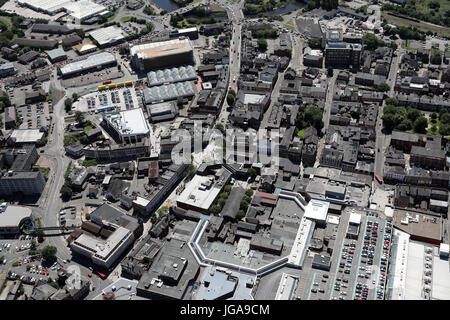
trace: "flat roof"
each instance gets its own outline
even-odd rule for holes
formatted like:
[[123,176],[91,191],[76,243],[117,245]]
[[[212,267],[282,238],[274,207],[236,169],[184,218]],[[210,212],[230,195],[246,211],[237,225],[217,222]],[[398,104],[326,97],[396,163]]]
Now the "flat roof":
[[53,13],[58,10],[59,10],[65,6],[70,1],[66,0],[18,0],[19,5],[20,4],[25,4],[31,7],[42,10],[48,12]]
[[118,227],[106,240],[84,234],[80,235],[72,244],[78,245],[90,251],[95,255],[104,260],[106,260],[110,254],[112,252],[116,249],[122,240],[131,235],[131,231],[127,229],[122,227]]
[[91,1],[86,0],[82,0],[77,2],[71,2],[71,1],[64,5],[66,10],[70,13],[71,16],[79,20],[82,20],[103,12],[108,9],[102,5],[96,3]]
[[407,259],[408,259],[406,275],[405,296],[405,300],[423,300],[421,287],[422,289],[423,279],[425,269],[424,264],[425,259],[424,245],[419,243],[409,242],[409,245]]
[[303,215],[307,218],[320,221],[326,221],[328,211],[329,203],[330,202],[315,199],[311,199],[308,203],[305,209],[305,214]]
[[150,133],[150,128],[146,120],[143,112],[141,108],[133,108],[135,109],[130,109],[112,113],[108,113],[103,116],[114,129],[123,136],[144,135]]
[[12,133],[10,137],[10,138],[15,139],[16,144],[17,143],[31,143],[39,141],[44,135],[45,134],[38,129],[14,129]]
[[136,295],[136,288],[138,284],[138,280],[132,280],[124,278],[119,278],[114,282],[109,285],[103,289],[101,293],[91,300],[102,300],[106,297],[104,295],[109,292],[114,292],[114,300],[147,300],[149,299]]
[[143,59],[152,59],[168,55],[178,54],[193,51],[193,48],[189,39],[174,39],[172,40],[157,42],[148,43],[144,44],[136,45],[130,48],[130,55],[132,56],[137,55],[138,58]]
[[297,285],[298,281],[298,277],[290,274],[283,273],[281,279],[280,284],[279,284],[275,298],[275,300],[291,300],[292,297]]
[[114,26],[110,26],[106,28],[100,28],[96,30],[90,32],[89,34],[98,44],[102,46],[103,45],[113,44],[124,39],[125,38],[124,36],[121,28]]
[[410,234],[412,236],[430,239],[436,241],[440,241],[441,237],[441,218],[433,216],[405,210],[399,210],[395,209],[394,211],[393,222],[392,220],[394,226],[399,229]]
[[267,96],[264,94],[244,94],[244,104],[257,104],[262,103],[264,99]]
[[[195,207],[200,208],[204,210],[208,210],[215,200],[220,192],[221,188],[216,187],[213,176],[205,176],[195,175],[191,181],[187,184],[184,191],[180,195],[177,200],[177,203],[180,204],[180,203]],[[211,183],[212,184],[209,188],[205,188],[204,186]]]
[[66,55],[65,51],[61,48],[57,48],[52,50],[46,51],[46,52],[50,59],[54,59],[59,57],[64,56]]
[[81,71],[90,69],[117,61],[113,53],[107,52],[102,52],[100,53],[88,56],[87,58],[66,64],[60,68],[62,74],[69,74],[77,72],[81,72]]
[[360,225],[361,219],[361,214],[352,212],[351,211],[349,219],[349,223]]
[[3,213],[0,209],[0,226],[1,228],[12,227],[18,227],[20,223],[23,219],[31,217],[32,211],[30,208],[20,206],[8,205],[7,204],[6,209]]
[[410,236],[405,232],[394,228],[392,235],[391,264],[389,276],[389,292],[388,290],[390,300],[405,300],[406,278],[406,272],[408,264],[408,256],[409,240]]
[[450,300],[450,276],[449,261],[442,259],[438,256],[434,256],[433,263],[433,271],[432,294],[432,298],[442,300]]

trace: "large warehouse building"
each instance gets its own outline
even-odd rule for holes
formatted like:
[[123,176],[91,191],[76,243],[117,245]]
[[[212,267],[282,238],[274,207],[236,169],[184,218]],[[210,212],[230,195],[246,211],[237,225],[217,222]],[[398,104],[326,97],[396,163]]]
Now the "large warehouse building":
[[109,46],[111,46],[121,42],[124,41],[125,38],[123,34],[122,29],[115,26],[111,26],[106,28],[101,28],[90,32],[90,37],[102,48]]
[[100,52],[102,53],[91,55],[85,59],[76,61],[65,65],[61,67],[61,74],[63,78],[66,78],[83,74],[84,73],[90,72],[117,65],[117,62],[114,54],[107,52]]
[[193,48],[189,39],[173,39],[173,40],[143,44],[134,46],[130,48],[131,62],[133,67],[139,71],[143,71],[154,70],[177,66],[184,65],[188,65],[194,63],[193,54]]

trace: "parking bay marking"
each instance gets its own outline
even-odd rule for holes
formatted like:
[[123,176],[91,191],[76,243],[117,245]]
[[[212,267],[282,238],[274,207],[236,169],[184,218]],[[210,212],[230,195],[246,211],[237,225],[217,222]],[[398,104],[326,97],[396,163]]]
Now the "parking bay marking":
[[[357,270],[358,275],[356,275],[353,291],[352,298],[353,301],[355,297],[356,287],[358,281],[360,270],[360,266],[362,258],[362,253],[361,255],[362,250],[362,245],[361,248],[360,249],[359,256]],[[366,216],[365,226],[363,230],[365,231],[362,233],[362,237],[364,237],[366,231],[368,219]],[[364,243],[364,238],[362,238],[361,243],[361,245]]]

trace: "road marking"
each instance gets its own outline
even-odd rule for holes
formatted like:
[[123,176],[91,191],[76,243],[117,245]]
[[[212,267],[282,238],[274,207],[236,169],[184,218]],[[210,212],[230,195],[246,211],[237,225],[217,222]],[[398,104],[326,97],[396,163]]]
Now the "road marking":
[[310,288],[308,296],[308,300],[310,300],[310,298],[312,291],[311,291],[314,285],[315,278],[316,276],[316,272],[314,272],[311,285]]

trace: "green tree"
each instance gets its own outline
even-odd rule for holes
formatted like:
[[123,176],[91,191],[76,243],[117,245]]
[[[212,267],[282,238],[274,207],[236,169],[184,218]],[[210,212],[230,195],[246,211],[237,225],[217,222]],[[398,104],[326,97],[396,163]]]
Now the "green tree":
[[233,106],[235,102],[235,96],[231,95],[233,94],[228,93],[227,98],[227,103],[229,106]]
[[226,131],[224,127],[221,123],[219,123],[215,125],[215,129],[219,130],[223,135],[224,133],[225,135]]
[[73,101],[77,101],[79,97],[77,93],[73,93],[72,95],[72,99]]
[[371,33],[366,33],[363,37],[362,39],[364,42],[366,48],[371,51],[376,49],[384,44],[383,41],[379,40],[377,36],[375,34]]
[[177,105],[180,109],[183,105],[183,98],[181,97],[177,97]]
[[240,209],[244,211],[247,211],[249,203],[247,201],[243,200],[242,200],[240,204]]
[[44,234],[45,235],[43,231],[44,230],[38,230],[37,232],[38,242],[41,242],[39,243],[43,242],[44,238]]
[[314,105],[310,106],[305,109],[304,118],[305,122],[312,126],[318,131],[320,131],[323,127],[324,123],[323,122],[323,114],[320,108]]
[[253,168],[251,166],[248,170],[248,172],[247,172],[252,179],[255,179],[257,175],[257,171]]
[[267,48],[268,45],[266,40],[262,38],[261,38],[257,40],[258,47],[260,51],[264,52],[268,49]]
[[224,188],[225,192],[230,192],[232,188],[232,186],[230,185],[226,185]]
[[210,210],[211,212],[211,213],[215,214],[219,214],[221,211],[222,210],[220,206],[218,205],[213,205]]
[[377,85],[376,88],[377,91],[386,92],[390,90],[390,88],[388,84],[384,83],[381,83]]
[[246,196],[251,197],[252,197],[252,196],[254,192],[252,189],[247,189],[245,192]]
[[236,219],[239,220],[243,219],[245,217],[246,213],[244,210],[240,209],[239,209],[236,215]]
[[440,65],[442,62],[442,58],[440,54],[438,53],[431,55],[430,63],[433,64]]
[[438,116],[437,116],[436,112],[434,112],[430,115],[431,119],[436,120]]
[[43,259],[47,261],[51,261],[55,259],[56,258],[57,248],[53,246],[48,245],[44,247],[41,252]]
[[388,131],[392,131],[395,127],[395,118],[393,114],[389,113],[388,114],[384,114],[382,117],[383,123],[384,129],[385,127]]
[[75,115],[75,119],[81,126],[84,123],[85,117],[83,113],[84,112],[78,111],[76,111],[74,117]]
[[71,111],[73,102],[72,99],[68,98],[66,98],[64,103],[65,105],[65,110],[66,112],[70,112]]
[[409,108],[407,111],[407,118],[411,121],[413,122],[421,116],[423,114],[420,111],[414,108]]
[[427,128],[428,124],[427,118],[423,116],[421,116],[415,120],[414,125],[414,131],[418,133],[425,133]]

